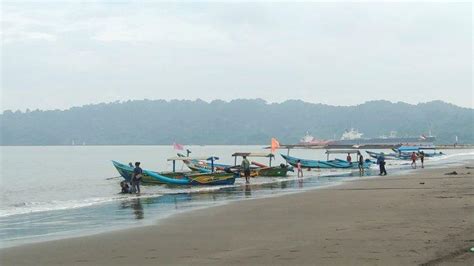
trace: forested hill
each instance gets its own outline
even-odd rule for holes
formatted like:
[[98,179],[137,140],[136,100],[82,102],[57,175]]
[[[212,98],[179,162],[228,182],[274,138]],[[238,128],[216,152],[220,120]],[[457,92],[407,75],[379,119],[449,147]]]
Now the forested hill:
[[208,103],[200,100],[186,101],[143,100],[90,105],[63,110],[15,112],[7,111],[0,115],[1,145],[70,145],[73,141],[77,144],[99,145],[112,144],[170,144],[174,142],[186,144],[264,144],[269,143],[271,137],[276,137],[282,143],[297,143],[307,130],[315,137],[328,139],[339,138],[345,129],[353,127],[364,133],[364,137],[377,137],[383,135],[388,135],[390,131],[397,131],[399,136],[418,136],[431,130],[432,134],[437,136],[437,143],[453,143],[457,135],[460,143],[474,143],[474,109],[464,108],[439,101],[435,101],[416,105],[383,101],[373,101],[355,106],[335,106],[307,103],[296,99],[276,104],[269,104],[261,99],[253,100],[235,100],[228,102],[218,100]]

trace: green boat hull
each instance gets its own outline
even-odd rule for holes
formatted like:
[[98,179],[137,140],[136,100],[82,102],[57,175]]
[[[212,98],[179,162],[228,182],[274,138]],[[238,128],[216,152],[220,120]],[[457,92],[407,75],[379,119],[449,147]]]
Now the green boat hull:
[[278,167],[274,167],[262,168],[258,169],[258,176],[271,177],[286,177],[289,170],[287,167],[282,167],[276,166]]

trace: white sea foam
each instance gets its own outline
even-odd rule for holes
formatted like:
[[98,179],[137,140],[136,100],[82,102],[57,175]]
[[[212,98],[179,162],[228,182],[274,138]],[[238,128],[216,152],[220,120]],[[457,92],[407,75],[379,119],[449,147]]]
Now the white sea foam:
[[33,213],[51,211],[74,209],[118,201],[140,198],[154,198],[168,194],[193,193],[211,192],[219,190],[226,187],[239,186],[239,184],[233,185],[214,186],[206,187],[182,187],[170,188],[162,186],[157,186],[142,188],[143,192],[139,195],[133,194],[119,194],[109,197],[93,197],[84,199],[70,200],[57,200],[38,202],[19,202],[12,204],[9,206],[3,206],[0,212],[0,217],[6,217],[16,215]]

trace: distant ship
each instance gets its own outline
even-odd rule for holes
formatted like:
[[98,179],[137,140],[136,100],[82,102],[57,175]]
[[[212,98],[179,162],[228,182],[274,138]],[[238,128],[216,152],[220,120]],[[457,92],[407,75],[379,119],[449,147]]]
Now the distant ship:
[[431,132],[428,136],[424,135],[421,135],[417,137],[398,137],[395,131],[390,132],[390,136],[382,136],[375,138],[363,138],[363,133],[362,133],[355,129],[351,128],[350,130],[346,130],[342,135],[340,140],[333,141],[329,144],[332,146],[348,146],[371,145],[428,145],[433,143],[437,139],[433,136],[431,136]]
[[342,140],[353,140],[362,139],[362,137],[363,133],[361,133],[353,128],[352,128],[349,130],[346,129],[344,133],[342,134],[341,139]]
[[318,139],[314,137],[308,132],[307,131],[305,135],[302,139],[301,137],[299,144],[302,145],[319,145],[323,146],[328,144],[333,140],[324,140]]

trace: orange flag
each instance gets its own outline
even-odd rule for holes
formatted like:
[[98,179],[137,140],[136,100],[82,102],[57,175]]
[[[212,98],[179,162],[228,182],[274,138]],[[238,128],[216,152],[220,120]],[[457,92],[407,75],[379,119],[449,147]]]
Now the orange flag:
[[280,145],[278,141],[274,138],[272,138],[271,141],[271,151],[272,153],[277,149],[281,146]]

